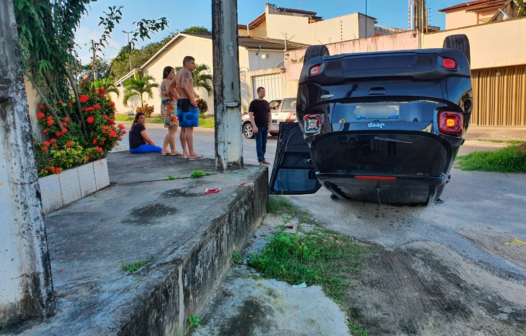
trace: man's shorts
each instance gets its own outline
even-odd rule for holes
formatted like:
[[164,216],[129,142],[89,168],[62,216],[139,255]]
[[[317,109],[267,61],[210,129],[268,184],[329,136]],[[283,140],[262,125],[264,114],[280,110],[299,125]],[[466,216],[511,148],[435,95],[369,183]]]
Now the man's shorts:
[[189,99],[179,99],[177,102],[177,114],[179,122],[179,127],[199,127],[199,109],[191,105]]

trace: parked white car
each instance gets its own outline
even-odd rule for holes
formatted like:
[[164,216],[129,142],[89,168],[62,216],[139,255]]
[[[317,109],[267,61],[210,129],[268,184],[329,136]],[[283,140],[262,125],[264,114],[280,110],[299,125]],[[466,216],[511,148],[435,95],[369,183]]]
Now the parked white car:
[[[277,136],[279,133],[279,124],[282,122],[297,122],[296,113],[296,98],[285,98],[281,100],[273,100],[269,102],[270,107],[272,116],[271,125],[271,129],[270,134],[273,136]],[[244,136],[248,139],[254,139],[254,134],[252,124],[251,125],[249,114],[247,113],[242,116],[242,131]]]

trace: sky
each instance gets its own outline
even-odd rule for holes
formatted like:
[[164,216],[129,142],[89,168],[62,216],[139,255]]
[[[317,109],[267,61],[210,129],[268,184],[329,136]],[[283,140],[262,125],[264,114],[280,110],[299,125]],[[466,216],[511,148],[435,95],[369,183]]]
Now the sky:
[[[100,56],[108,60],[114,57],[120,48],[127,43],[127,35],[121,32],[125,30],[129,31],[134,29],[133,22],[143,19],[157,19],[165,16],[169,22],[169,27],[162,32],[152,35],[150,40],[139,43],[138,48],[150,42],[157,42],[172,33],[193,26],[202,26],[211,29],[211,0],[99,0],[90,5],[89,13],[83,19],[76,35],[76,41],[79,46],[78,52],[83,64],[90,62],[91,53],[88,48],[91,40],[99,40],[102,33],[102,28],[98,26],[100,18],[109,6],[123,6],[123,19],[115,28],[108,46]],[[240,24],[247,24],[265,11],[265,3],[269,2],[281,7],[309,10],[316,12],[325,19],[336,17],[357,12],[365,13],[365,0],[238,0],[238,19]],[[376,18],[379,25],[401,28],[407,28],[408,0],[367,0],[367,14]],[[445,29],[445,14],[437,12],[440,9],[466,1],[464,0],[427,0],[427,6],[430,10],[430,24]]]

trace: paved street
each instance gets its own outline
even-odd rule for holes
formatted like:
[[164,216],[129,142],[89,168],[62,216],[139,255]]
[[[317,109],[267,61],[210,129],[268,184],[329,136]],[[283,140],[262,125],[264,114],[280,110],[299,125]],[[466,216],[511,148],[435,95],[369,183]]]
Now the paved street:
[[[209,158],[214,158],[215,154],[214,145],[214,129],[197,128],[194,132],[195,136],[195,149],[197,154],[203,155]],[[493,150],[501,148],[506,144],[498,143],[484,142],[476,140],[467,140],[464,146],[461,147],[459,155],[465,155],[474,151],[489,150]],[[162,125],[156,124],[148,124],[146,125],[149,136],[155,141],[157,145],[162,146],[163,141],[167,131]],[[257,164],[255,144],[255,140],[249,140],[243,137],[244,158],[244,162],[250,164]],[[273,164],[278,137],[270,137],[267,146],[267,160]],[[128,139],[126,135],[121,142],[120,146],[115,148],[116,151],[128,150]],[[179,131],[177,134],[177,147],[180,152]],[[132,123],[123,122],[128,130]]]

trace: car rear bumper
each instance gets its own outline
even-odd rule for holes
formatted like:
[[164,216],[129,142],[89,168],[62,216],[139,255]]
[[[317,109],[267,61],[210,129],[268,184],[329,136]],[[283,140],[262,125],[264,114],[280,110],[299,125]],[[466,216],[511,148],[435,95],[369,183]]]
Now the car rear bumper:
[[332,132],[315,138],[311,145],[311,153],[314,163],[317,177],[324,186],[332,192],[343,197],[368,202],[379,202],[393,204],[405,204],[426,203],[430,200],[436,200],[441,194],[446,182],[449,173],[454,151],[449,143],[437,135],[423,132],[402,132],[366,131],[364,132]]

